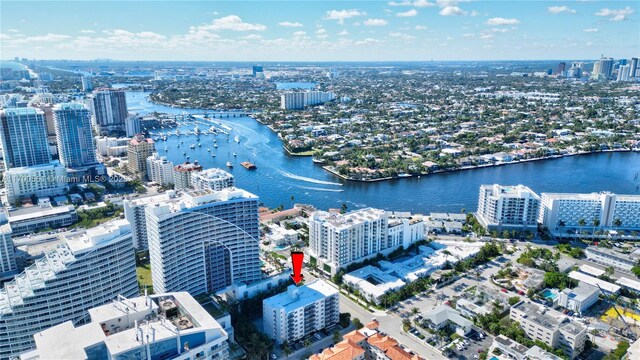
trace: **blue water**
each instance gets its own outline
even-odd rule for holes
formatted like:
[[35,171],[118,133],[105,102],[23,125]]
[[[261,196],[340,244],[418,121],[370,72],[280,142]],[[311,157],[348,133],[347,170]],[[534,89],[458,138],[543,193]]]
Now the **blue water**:
[[550,300],[554,300],[558,295],[558,294],[549,289],[545,289],[542,293],[542,296],[547,299]]
[[281,83],[276,83],[276,88],[279,90],[302,89],[313,89],[315,88],[317,84],[312,82],[279,82]]
[[[559,159],[439,174],[372,183],[346,182],[325,171],[308,157],[290,157],[283,151],[281,141],[274,132],[249,117],[215,119],[234,129],[228,143],[223,135],[218,135],[217,139],[219,146],[213,159],[206,148],[213,150],[213,135],[200,136],[202,147],[190,150],[189,145],[197,142],[195,136],[170,137],[166,142],[158,142],[155,147],[175,164],[185,161],[184,151],[190,156],[190,161],[199,160],[204,166],[225,168],[225,163],[231,159],[236,166],[231,170],[238,186],[258,195],[264,204],[271,207],[289,206],[295,203],[307,203],[323,209],[340,207],[343,202],[351,209],[368,206],[391,210],[427,213],[432,211],[443,212],[458,212],[463,208],[476,211],[479,185],[496,183],[527,185],[537,192],[583,192],[610,191],[622,194],[638,194],[637,188],[639,181],[633,178],[640,170],[640,153],[605,153],[568,157]],[[150,103],[143,92],[129,92],[127,96],[129,108],[144,114],[154,111],[179,114],[183,111],[202,114],[202,110],[179,109]],[[252,160],[259,167],[254,171],[248,171],[238,165],[240,161]],[[240,143],[233,142],[234,134],[239,134]],[[179,148],[175,148],[181,139],[185,143]],[[232,155],[235,151],[239,156],[234,160]],[[196,124],[185,127],[191,131]],[[169,152],[164,152],[165,145],[169,148]],[[209,128],[199,125],[202,130]]]

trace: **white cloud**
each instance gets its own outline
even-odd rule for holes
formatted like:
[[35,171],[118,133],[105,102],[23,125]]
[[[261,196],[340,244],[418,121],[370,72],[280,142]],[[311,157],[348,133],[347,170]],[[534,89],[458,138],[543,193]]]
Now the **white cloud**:
[[463,10],[457,6],[445,6],[440,10],[439,14],[442,16],[454,16],[467,15],[466,11]]
[[263,31],[268,28],[264,25],[258,24],[254,24],[243,22],[239,16],[235,15],[231,15],[217,19],[214,19],[211,24],[203,25],[199,26],[198,29],[204,31],[216,31],[220,30],[241,31]]
[[422,25],[416,25],[414,29],[417,30],[427,30],[427,27]]
[[344,36],[349,35],[349,32],[345,29],[343,30],[339,33],[337,34],[340,36]]
[[473,33],[466,33],[461,35],[463,37],[475,37],[475,34]]
[[610,21],[621,21],[626,20],[628,16],[635,12],[633,9],[627,6],[623,9],[612,9],[604,8],[595,13],[596,16],[610,17],[609,18]]
[[513,18],[505,18],[498,17],[494,18],[491,18],[487,20],[487,24],[490,25],[496,26],[511,25],[516,25],[520,23],[521,22],[517,19]]
[[58,42],[66,40],[71,38],[71,36],[67,35],[48,33],[47,35],[33,36],[23,39],[27,42]]
[[473,9],[469,15],[470,16],[474,17],[479,15],[478,11],[474,10]]
[[410,9],[409,11],[396,13],[396,16],[399,17],[413,17],[417,15],[418,13],[416,9]]
[[491,31],[495,33],[506,33],[510,31],[512,31],[508,28],[492,28]]
[[294,22],[284,21],[285,22],[281,22],[277,24],[284,27],[292,27],[294,28],[299,27],[303,27],[303,24],[298,22]]
[[390,37],[397,38],[405,40],[411,40],[415,39],[415,36],[412,36],[404,33],[398,32],[390,32],[389,35]]
[[480,38],[483,40],[488,40],[493,38],[494,36],[493,34],[485,33],[484,33],[480,35]]
[[320,29],[316,30],[316,34],[325,34],[327,32],[326,29],[322,28],[318,28]]
[[412,1],[407,0],[399,2],[395,1],[392,1],[387,4],[390,6],[411,6],[420,8],[423,7],[431,7],[436,6],[436,4],[428,1],[429,0],[416,0]]
[[597,32],[600,30],[597,28],[587,28],[582,31],[586,32]]
[[80,33],[87,34],[91,34],[95,33],[95,31],[87,29],[84,29],[80,30]]
[[365,45],[377,43],[380,43],[381,41],[376,39],[370,38],[364,38],[366,39],[355,42],[356,45]]
[[384,26],[388,24],[388,23],[386,20],[382,19],[367,19],[364,23],[365,26]]
[[297,31],[292,34],[297,37],[301,37],[306,35],[306,32],[304,31]]
[[14,33],[18,33],[19,31],[16,29],[9,29],[6,31]]
[[254,34],[250,34],[245,36],[241,38],[243,39],[250,40],[259,40],[263,38],[261,35]]
[[566,6],[551,6],[547,8],[549,13],[553,14],[566,13],[575,14],[576,12],[575,10],[570,8]]
[[345,9],[341,10],[335,10],[327,11],[325,19],[328,20],[337,20],[339,24],[343,24],[345,19],[349,19],[354,17],[367,15],[366,13],[356,9],[352,9],[348,10]]

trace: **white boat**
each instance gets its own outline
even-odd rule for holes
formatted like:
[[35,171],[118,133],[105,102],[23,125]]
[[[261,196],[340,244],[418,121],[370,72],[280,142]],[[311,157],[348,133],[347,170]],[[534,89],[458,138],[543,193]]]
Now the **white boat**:
[[201,143],[198,143],[198,147],[201,147]]
[[217,148],[219,146],[216,144],[214,144],[214,148]]
[[168,147],[166,147],[164,149],[166,153],[168,151]]
[[207,152],[211,152],[211,149],[209,148],[207,148]]
[[191,144],[190,147],[191,149],[195,149],[195,144]]
[[234,152],[233,155],[235,158],[237,155],[237,153]]
[[227,167],[232,168],[233,166],[233,165],[229,160],[226,164]]
[[237,134],[234,138],[234,140],[237,144],[238,142],[239,144],[240,140],[238,135]]

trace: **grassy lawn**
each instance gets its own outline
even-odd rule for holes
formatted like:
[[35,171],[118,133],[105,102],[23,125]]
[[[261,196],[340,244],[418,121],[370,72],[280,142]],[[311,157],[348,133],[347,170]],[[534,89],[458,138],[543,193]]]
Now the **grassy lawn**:
[[152,281],[150,265],[149,263],[146,263],[136,267],[137,277],[139,286],[142,292],[146,286],[148,293],[153,293]]

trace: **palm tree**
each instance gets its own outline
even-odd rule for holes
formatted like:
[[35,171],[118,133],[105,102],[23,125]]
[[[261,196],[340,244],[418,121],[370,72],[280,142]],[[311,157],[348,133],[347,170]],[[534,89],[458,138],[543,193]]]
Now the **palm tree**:
[[290,354],[292,354],[293,350],[289,347],[288,343],[285,342],[282,348],[285,355],[287,359]]
[[[616,218],[615,220],[614,218],[613,225],[618,229],[619,231],[619,229],[622,225],[622,220],[620,218]],[[620,236],[619,232],[618,234],[618,238]]]
[[586,220],[583,218],[582,218],[578,220],[579,230],[580,240],[582,237],[582,226],[583,228],[586,224]]
[[419,313],[419,309],[417,307],[413,307],[411,310],[412,315],[414,315],[414,316],[418,314]]
[[596,218],[592,221],[593,228],[591,240],[591,245],[593,242],[593,240],[595,236],[595,230],[600,224],[600,220]]

